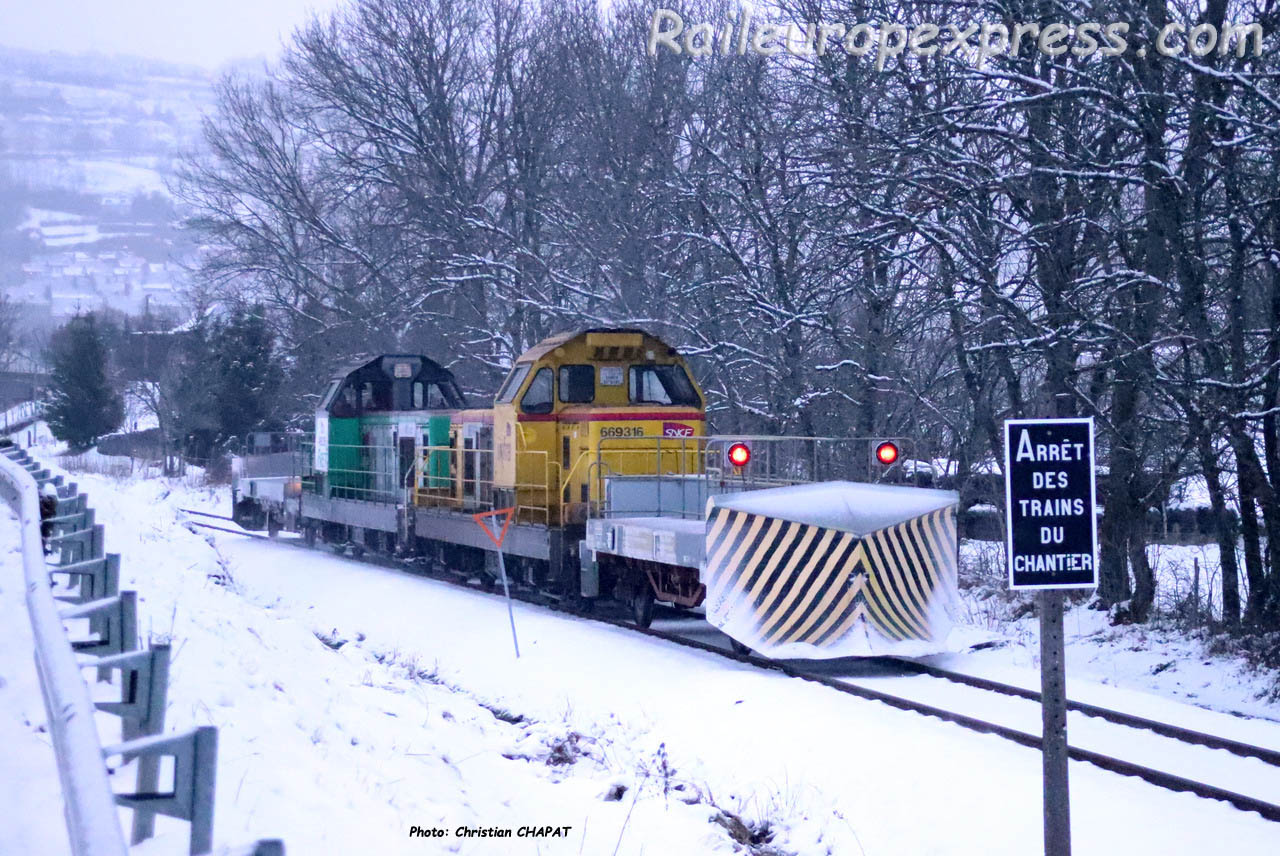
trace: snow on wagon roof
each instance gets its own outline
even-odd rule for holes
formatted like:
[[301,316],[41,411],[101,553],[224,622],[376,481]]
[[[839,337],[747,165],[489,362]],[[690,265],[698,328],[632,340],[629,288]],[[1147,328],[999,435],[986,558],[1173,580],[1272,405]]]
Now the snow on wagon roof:
[[958,503],[959,495],[953,491],[840,481],[759,490],[715,496],[715,506],[849,532],[860,537],[878,530]]

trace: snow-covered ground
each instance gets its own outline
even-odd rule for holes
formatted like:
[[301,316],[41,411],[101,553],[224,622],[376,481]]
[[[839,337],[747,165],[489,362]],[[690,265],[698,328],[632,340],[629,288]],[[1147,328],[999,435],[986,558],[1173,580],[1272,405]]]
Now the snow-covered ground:
[[[1203,638],[1188,634],[1188,630],[1159,619],[1148,624],[1112,626],[1106,612],[1091,608],[1085,600],[1068,608],[1064,621],[1069,685],[1074,696],[1076,685],[1100,684],[1147,691],[1217,711],[1280,721],[1280,674],[1251,669],[1240,659],[1210,655]],[[1030,612],[1018,618],[1018,605],[1030,603],[1030,596],[1003,591],[1003,544],[989,542],[967,542],[962,545],[962,564],[994,577],[986,583],[961,592],[962,617],[976,630],[988,630],[990,647],[958,657],[939,658],[939,664],[1021,685],[1037,678],[1039,663],[1038,618]],[[1192,591],[1198,591],[1202,614],[1208,616],[1221,609],[1220,598],[1209,594],[1218,590],[1219,563],[1217,545],[1151,545],[1147,552],[1159,578],[1160,607],[1165,613],[1189,603]]]
[[[774,845],[791,852],[1027,852],[1038,843],[1038,759],[1033,751],[607,627],[522,605],[516,607],[524,657],[513,658],[501,601],[317,552],[187,528],[175,510],[178,505],[216,507],[218,500],[151,480],[124,483],[82,475],[112,546],[124,553],[124,583],[140,589],[145,635],[174,640],[175,660],[169,726],[211,723],[220,726],[218,838],[227,842],[282,835],[294,851],[411,850],[408,827],[572,826],[568,839],[496,843],[450,837],[444,843],[485,852],[732,852],[716,806],[775,828]],[[1275,827],[1250,815],[1077,765],[1074,770],[1076,840],[1083,853],[1104,850],[1134,814],[1167,814],[1195,820],[1197,828],[1229,827],[1244,853],[1269,841]],[[1133,850],[1171,853],[1195,834],[1167,823]]]
[[[496,598],[315,550],[196,529],[176,509],[187,507],[227,513],[226,494],[163,480],[76,475],[107,528],[108,549],[123,553],[122,586],[139,590],[143,638],[172,640],[175,655],[167,725],[172,729],[212,723],[220,728],[216,838],[225,845],[281,836],[292,853],[423,852],[582,854],[729,853],[746,849],[729,835],[730,814],[771,835],[767,846],[793,854],[1030,854],[1040,850],[1040,755],[1009,742],[601,624],[517,603],[515,610],[522,657],[514,658],[504,603]],[[1073,839],[1079,853],[1197,853],[1229,847],[1232,853],[1274,853],[1280,826],[1226,806],[1072,763]],[[1090,648],[1120,655],[1072,613],[1078,624],[1071,655],[1071,695],[1208,728],[1241,739],[1280,745],[1280,725],[1213,714],[1154,694],[1103,686],[1102,678],[1129,686],[1142,670],[1124,660],[1109,677],[1105,660],[1090,661]],[[40,705],[16,701],[31,685],[11,676],[29,656],[15,643],[0,650],[4,718],[35,709],[36,719],[0,723],[7,745],[27,745],[24,764],[38,769]],[[1020,624],[1006,646],[951,658],[948,665],[993,673],[1010,682],[1035,682]],[[571,827],[561,838],[457,838],[457,827],[523,827]],[[1219,662],[1202,676],[1215,684],[1214,705],[1239,710],[1250,699],[1246,681],[1226,680]],[[160,820],[158,840],[135,849],[140,853],[178,852],[186,825]],[[1,542],[0,597],[8,601],[18,567]],[[447,830],[445,839],[410,839],[412,825]],[[17,850],[0,836],[0,853],[55,852],[53,843]],[[113,719],[102,718],[104,740],[112,740]],[[117,774],[122,789],[133,779],[127,769]],[[1165,646],[1159,658],[1185,654]]]

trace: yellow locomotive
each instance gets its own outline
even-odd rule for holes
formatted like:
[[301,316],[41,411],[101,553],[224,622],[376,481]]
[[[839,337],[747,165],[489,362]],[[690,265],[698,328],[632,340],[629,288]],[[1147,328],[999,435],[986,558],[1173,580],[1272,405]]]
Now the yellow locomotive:
[[[423,445],[419,451],[420,470],[410,503],[412,527],[405,537],[416,538],[448,528],[453,542],[483,548],[485,536],[468,520],[471,538],[456,529],[453,512],[515,507],[515,523],[506,546],[529,583],[571,595],[579,581],[576,557],[586,520],[604,504],[607,481],[614,477],[702,472],[699,438],[705,437],[705,401],[683,357],[672,347],[644,331],[632,329],[593,329],[549,337],[520,356],[497,393],[492,410],[460,410],[453,414],[448,445]],[[452,552],[444,561],[458,561],[457,551]]]
[[310,541],[323,539],[337,549],[378,550],[491,582],[497,573],[493,544],[473,515],[498,509],[514,509],[502,548],[512,578],[567,606],[580,609],[603,597],[627,602],[637,623],[649,623],[655,601],[690,609],[706,604],[708,618],[742,644],[788,656],[832,656],[935,646],[945,634],[955,579],[955,493],[831,480],[871,448],[849,438],[721,437],[707,434],[705,400],[681,354],[642,329],[603,328],[560,334],[542,341],[518,358],[488,409],[469,408],[447,369],[421,355],[385,355],[359,364],[333,378],[316,414],[316,431],[300,445],[289,474],[266,474],[261,464],[282,459],[279,453],[246,460],[234,488],[241,519],[302,530]]

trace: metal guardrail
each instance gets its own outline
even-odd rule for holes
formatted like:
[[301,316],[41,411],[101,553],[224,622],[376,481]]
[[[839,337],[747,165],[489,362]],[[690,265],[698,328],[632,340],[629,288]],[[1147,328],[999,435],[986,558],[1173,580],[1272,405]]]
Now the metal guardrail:
[[[138,650],[135,591],[119,591],[119,555],[104,553],[104,526],[95,523],[85,495],[32,460],[24,450],[11,445],[0,449],[0,493],[19,517],[27,603],[35,649],[34,654],[64,797],[64,812],[71,850],[77,856],[123,856],[127,853],[116,805],[134,809],[131,841],[136,844],[152,836],[157,813],[191,822],[189,853],[200,854],[212,851],[217,729],[203,726],[179,734],[163,734],[170,654],[168,644]],[[114,756],[137,761],[137,792],[116,794],[109,783],[104,759]],[[57,562],[47,564],[41,535],[40,490],[46,483],[55,485],[58,499],[48,540]],[[95,667],[100,682],[119,672],[120,700],[93,702],[81,670]],[[95,722],[95,711],[121,716],[123,743],[102,748]],[[63,621],[87,618],[91,638],[71,640]],[[283,856],[283,843],[266,839],[253,845],[253,854]],[[160,791],[160,762],[163,757],[173,758],[172,789]],[[51,578],[55,573],[67,577],[67,588],[52,589]],[[59,610],[58,601],[71,605]]]

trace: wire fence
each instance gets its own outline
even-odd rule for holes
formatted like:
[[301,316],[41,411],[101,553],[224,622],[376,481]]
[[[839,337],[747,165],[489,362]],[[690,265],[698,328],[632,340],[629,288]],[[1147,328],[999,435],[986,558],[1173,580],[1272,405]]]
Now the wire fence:
[[0,413],[0,434],[8,435],[33,425],[43,415],[43,403],[34,401],[27,401],[13,406]]

